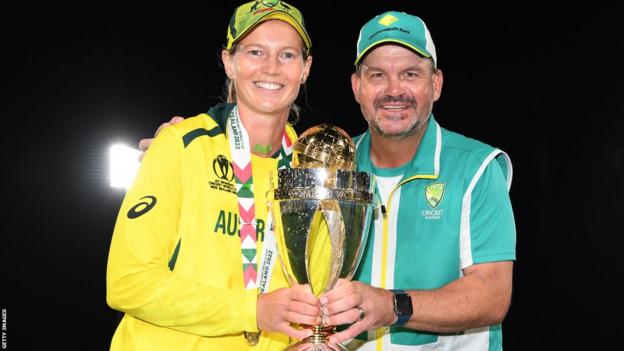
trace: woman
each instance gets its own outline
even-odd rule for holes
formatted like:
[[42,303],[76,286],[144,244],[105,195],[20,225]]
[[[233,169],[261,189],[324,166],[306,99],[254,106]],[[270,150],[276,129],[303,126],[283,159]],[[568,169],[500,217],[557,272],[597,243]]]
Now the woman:
[[291,145],[296,139],[295,131],[287,122],[293,103],[308,75],[312,59],[309,55],[310,43],[300,12],[292,6],[279,1],[255,1],[237,8],[228,27],[228,42],[221,57],[229,82],[228,103],[215,105],[206,113],[185,120],[160,132],[143,159],[140,170],[120,209],[110,249],[107,274],[107,301],[110,306],[126,313],[112,339],[111,350],[282,350],[289,344],[289,337],[301,339],[312,332],[293,328],[290,323],[313,324],[319,323],[318,301],[307,286],[289,286],[282,270],[275,266],[276,255],[265,195],[269,187],[268,174],[279,167],[289,166]]

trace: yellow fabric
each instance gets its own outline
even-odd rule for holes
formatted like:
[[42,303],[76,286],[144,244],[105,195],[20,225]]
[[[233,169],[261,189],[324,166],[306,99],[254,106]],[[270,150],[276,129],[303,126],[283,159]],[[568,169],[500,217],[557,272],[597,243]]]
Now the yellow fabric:
[[[110,248],[107,272],[107,303],[125,314],[113,337],[110,350],[283,350],[288,343],[288,336],[262,332],[259,345],[250,347],[243,337],[243,331],[256,331],[256,312],[257,290],[244,290],[238,221],[238,208],[231,165],[224,171],[217,161],[221,155],[231,162],[229,146],[224,133],[205,134],[195,138],[185,147],[183,137],[196,130],[214,131],[218,125],[209,115],[201,114],[163,130],[154,141],[145,156],[133,185],[127,192],[118,215]],[[253,157],[252,162],[254,182],[256,218],[266,224],[267,214],[266,192],[268,188],[269,172],[277,168],[277,159]],[[278,262],[274,267],[270,290],[288,286]],[[154,196],[155,202],[150,210],[136,204],[151,201],[144,196]],[[178,241],[180,245],[173,271],[169,267]],[[263,234],[258,234],[258,256],[261,252]],[[288,131],[292,141],[296,140],[295,131],[289,126]],[[134,218],[129,218],[128,211],[135,213]]]

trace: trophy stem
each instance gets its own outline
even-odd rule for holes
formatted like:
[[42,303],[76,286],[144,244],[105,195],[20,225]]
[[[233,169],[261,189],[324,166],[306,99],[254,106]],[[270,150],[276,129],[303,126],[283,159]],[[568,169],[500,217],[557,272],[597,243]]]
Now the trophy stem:
[[331,326],[319,324],[314,326],[308,325],[302,325],[303,328],[312,329],[314,334],[296,343],[289,345],[284,351],[346,351],[347,349],[341,345],[337,345],[336,348],[330,347],[327,343],[328,337],[335,333],[336,326]]
[[314,334],[304,339],[304,341],[315,344],[322,344],[326,343],[329,336],[335,333],[336,326],[330,326],[318,324],[313,326],[306,326],[306,328],[312,329]]

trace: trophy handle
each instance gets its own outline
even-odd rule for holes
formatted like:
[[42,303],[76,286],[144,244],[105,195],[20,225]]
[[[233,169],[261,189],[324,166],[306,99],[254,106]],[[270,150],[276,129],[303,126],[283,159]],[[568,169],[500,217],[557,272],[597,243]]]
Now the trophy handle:
[[345,243],[345,225],[340,206],[337,200],[326,199],[320,201],[320,207],[322,210],[328,226],[331,248],[331,273],[326,287],[324,292],[333,288],[339,277],[343,267],[344,261],[344,255],[345,251],[344,247]]
[[307,275],[307,279],[314,294],[319,296],[333,287],[340,276],[342,270],[344,258],[345,232],[345,226],[338,200],[325,199],[318,201],[306,235],[305,262],[305,271]]

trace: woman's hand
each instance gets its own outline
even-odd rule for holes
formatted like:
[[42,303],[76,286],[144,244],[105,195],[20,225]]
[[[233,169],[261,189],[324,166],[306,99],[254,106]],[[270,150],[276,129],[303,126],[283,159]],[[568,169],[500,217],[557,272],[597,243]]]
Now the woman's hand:
[[272,332],[280,332],[285,334],[292,338],[303,339],[313,334],[311,329],[299,329],[290,324],[301,324],[312,325],[319,324],[321,320],[320,315],[320,305],[317,297],[313,295],[309,285],[296,285],[289,288],[283,288],[270,292],[259,295],[257,303],[257,325],[260,330]]

